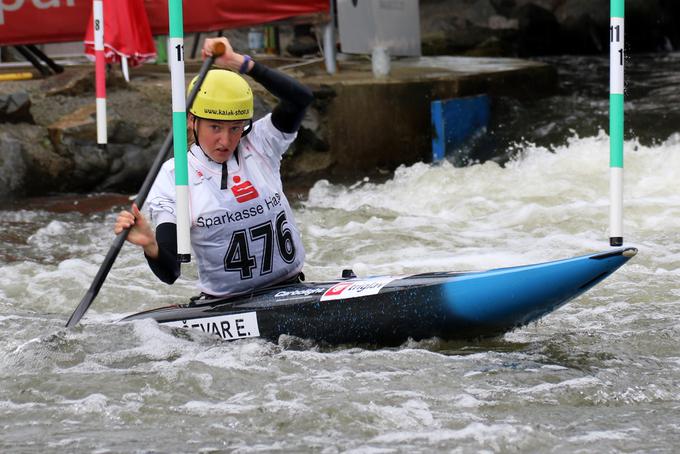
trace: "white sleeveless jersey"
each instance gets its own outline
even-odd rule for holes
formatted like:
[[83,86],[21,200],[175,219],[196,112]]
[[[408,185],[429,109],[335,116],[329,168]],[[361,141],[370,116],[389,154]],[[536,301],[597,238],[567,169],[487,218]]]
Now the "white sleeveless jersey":
[[[273,126],[270,114],[253,123],[253,129],[239,144],[237,161],[233,156],[228,162],[228,189],[221,190],[222,164],[211,161],[196,144],[192,145],[188,153],[188,163],[191,224],[190,232],[192,248],[198,265],[200,290],[210,295],[221,296],[241,294],[291,278],[302,270],[305,254],[299,231],[294,221],[289,203],[283,192],[280,171],[281,156],[296,137],[296,133],[283,133]],[[155,226],[168,222],[176,224],[175,208],[176,204],[174,158],[164,163],[151,189],[148,205],[151,218]]]

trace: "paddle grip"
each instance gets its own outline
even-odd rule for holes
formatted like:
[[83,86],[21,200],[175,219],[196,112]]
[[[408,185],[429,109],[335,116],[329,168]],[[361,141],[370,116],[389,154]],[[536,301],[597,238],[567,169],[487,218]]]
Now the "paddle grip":
[[226,47],[224,43],[219,41],[213,44],[213,57],[218,57],[222,55],[226,51]]

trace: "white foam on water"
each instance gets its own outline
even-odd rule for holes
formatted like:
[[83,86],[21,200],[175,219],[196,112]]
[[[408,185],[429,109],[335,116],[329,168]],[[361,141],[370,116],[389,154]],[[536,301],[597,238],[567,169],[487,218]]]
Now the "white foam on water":
[[590,431],[583,435],[574,436],[569,438],[569,442],[582,443],[591,443],[606,440],[627,440],[635,438],[625,431],[620,431],[608,430],[606,431]]
[[272,413],[279,413],[288,415],[291,419],[299,417],[305,414],[313,414],[315,410],[309,406],[299,401],[289,401],[277,399],[272,396],[279,392],[277,391],[269,394],[270,398],[266,404],[261,407],[265,411]]
[[602,386],[602,381],[593,377],[581,377],[567,380],[557,383],[545,383],[528,388],[518,389],[517,392],[524,394],[551,394],[566,389],[578,389]]
[[456,396],[456,402],[455,406],[458,408],[477,408],[485,405],[485,402],[478,399],[471,395],[467,394]]
[[439,423],[433,416],[428,405],[420,399],[409,399],[399,406],[389,405],[382,405],[372,402],[367,404],[355,403],[353,404],[358,414],[365,418],[371,418],[374,426],[385,428],[396,428],[405,430],[409,430],[432,427],[439,427]]
[[7,411],[11,411],[19,413],[35,410],[35,409],[46,408],[48,404],[42,403],[29,402],[27,403],[18,403],[11,401],[4,400],[0,402],[0,410]]
[[109,406],[109,399],[103,394],[96,393],[86,396],[85,398],[76,400],[66,400],[62,402],[67,408],[70,413],[78,415],[87,414],[99,414],[106,413]]
[[120,346],[112,351],[105,351],[96,356],[97,364],[115,368],[126,367],[165,375],[170,380],[176,379],[181,371],[197,369],[192,374],[193,381],[206,389],[210,387],[213,379],[211,375],[202,372],[193,365],[200,364],[227,370],[242,371],[253,371],[264,370],[258,363],[259,358],[271,349],[271,344],[253,342],[249,343],[241,342],[228,343],[214,336],[194,331],[184,332],[182,328],[169,328],[161,326],[151,319],[144,319],[123,324],[116,328],[112,335],[123,330],[130,331],[134,337],[130,339],[127,346]]
[[147,367],[151,364],[165,361],[170,362],[174,361],[179,357],[188,352],[193,353],[199,351],[199,345],[196,345],[174,336],[159,328],[158,324],[153,319],[147,319],[131,322],[132,332],[136,339],[131,348],[122,348],[112,352],[105,352],[102,360],[111,364],[120,362],[124,362],[128,359],[143,358],[142,367]]
[[[550,444],[543,430],[550,419],[556,439],[567,440],[570,449],[600,442],[605,449],[637,440],[640,435],[603,422],[575,435],[559,424],[588,423],[588,411],[627,411],[646,435],[653,435],[662,415],[645,413],[650,406],[669,409],[679,400],[676,309],[680,299],[680,201],[676,175],[680,165],[680,134],[652,146],[626,141],[624,230],[626,242],[641,249],[638,256],[598,286],[536,324],[517,330],[490,344],[454,345],[432,341],[409,342],[396,349],[329,348],[284,338],[279,346],[258,339],[228,343],[206,334],[171,329],[146,321],[110,325],[125,314],[180,301],[195,293],[193,264],[185,268],[185,278],[170,288],[155,279],[139,250],[126,244],[81,327],[63,331],[63,325],[90,284],[110,244],[113,215],[91,221],[34,212],[9,212],[6,217],[38,226],[27,236],[30,247],[43,249],[46,257],[0,263],[0,339],[8,349],[0,354],[1,378],[18,377],[0,392],[0,410],[10,418],[31,417],[54,437],[52,449],[79,447],[92,451],[114,445],[128,451],[131,444],[115,445],[115,430],[100,445],[88,444],[70,426],[93,434],[103,422],[130,431],[130,420],[147,429],[179,432],[192,423],[190,452],[211,448],[210,439],[229,440],[221,449],[239,452],[258,450],[382,452],[456,450],[476,452],[517,450],[540,451]],[[385,184],[362,181],[351,187],[318,182],[296,215],[308,253],[307,280],[336,277],[349,266],[359,275],[402,274],[430,271],[475,270],[542,262],[608,249],[609,160],[608,137],[576,137],[554,149],[524,144],[520,156],[503,168],[492,162],[465,168],[419,164],[402,167]],[[67,420],[63,427],[49,428],[59,416]],[[217,414],[214,424],[199,424]],[[159,444],[158,450],[171,450],[169,444]]]
[[388,448],[366,447],[358,447],[360,448],[355,448],[344,451],[347,454],[381,454],[394,453],[398,451],[394,448]]
[[[61,450],[68,450],[68,448],[72,446],[75,448],[81,443],[86,440],[86,437],[79,437],[77,438],[65,438],[61,440],[55,441],[50,441],[47,443],[47,447],[52,448],[57,448]],[[94,450],[93,453],[106,453],[110,451],[107,449],[100,450]]]
[[325,393],[348,393],[352,390],[336,382],[339,380],[344,381],[342,377],[322,377],[316,376],[314,380],[311,384],[312,389]]
[[521,447],[527,437],[533,433],[533,429],[528,426],[517,426],[509,424],[486,424],[475,422],[457,430],[449,429],[443,429],[424,431],[403,431],[387,433],[373,438],[370,442],[395,444],[410,443],[423,440],[432,446],[442,442],[470,440],[479,443],[479,448],[489,448],[497,451],[512,446]]
[[223,416],[228,415],[235,415],[235,416],[247,414],[258,410],[259,406],[257,405],[245,405],[233,402],[216,402],[194,401],[190,401],[176,409],[185,413],[203,417],[208,416],[214,417],[215,415],[219,415]]
[[[333,208],[356,214],[351,222],[310,229],[305,238],[323,235],[320,239],[351,237],[346,245],[356,245],[354,236],[383,240],[381,250],[402,250],[390,236],[400,231],[404,243],[413,247],[401,260],[413,260],[424,251],[440,251],[448,245],[450,255],[466,254],[465,247],[471,248],[469,255],[476,257],[487,247],[489,255],[502,256],[505,249],[511,251],[507,258],[498,262],[530,263],[540,257],[552,259],[579,249],[587,251],[607,247],[609,181],[608,174],[608,137],[603,133],[595,137],[571,139],[568,144],[552,150],[529,145],[524,148],[522,156],[503,168],[492,162],[466,168],[456,168],[447,163],[439,166],[430,166],[422,163],[398,169],[393,178],[384,184],[365,183],[352,188],[320,182],[311,189],[303,217],[312,220],[314,209]],[[658,146],[646,147],[634,141],[626,142],[625,227],[631,238],[645,238],[644,233],[676,231],[680,216],[680,196],[672,169],[680,168],[680,139],[674,136]],[[480,266],[476,260],[469,266]]]
[[46,247],[48,248],[56,242],[62,242],[64,236],[68,234],[73,230],[73,226],[66,222],[54,220],[45,226],[39,229],[27,239],[29,243],[37,247]]

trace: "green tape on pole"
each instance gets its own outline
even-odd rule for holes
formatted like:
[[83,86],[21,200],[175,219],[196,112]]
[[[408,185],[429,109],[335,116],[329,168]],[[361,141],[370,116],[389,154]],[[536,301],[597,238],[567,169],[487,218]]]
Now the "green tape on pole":
[[623,167],[623,157],[624,113],[624,96],[621,94],[610,94],[610,167]]
[[611,0],[610,13],[611,17],[621,17],[621,18],[625,17],[624,14],[624,9],[625,1],[623,0]]
[[173,142],[175,162],[175,167],[176,185],[188,185],[187,149],[186,151],[187,137],[186,116],[184,112],[173,112]]
[[169,0],[168,5],[170,13],[170,17],[169,32],[171,37],[179,38],[183,38],[183,21],[182,0]]

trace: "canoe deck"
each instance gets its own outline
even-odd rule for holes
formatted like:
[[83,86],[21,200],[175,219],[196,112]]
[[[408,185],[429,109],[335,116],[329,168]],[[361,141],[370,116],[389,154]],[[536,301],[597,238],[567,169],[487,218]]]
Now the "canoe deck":
[[123,321],[151,318],[166,326],[199,329],[227,340],[255,337],[260,337],[276,342],[282,334],[331,344],[364,343],[389,346],[398,345],[409,339],[417,340],[434,337],[450,340],[497,336],[539,319],[587,291],[614,272],[638,252],[633,247],[613,250],[545,263],[473,272],[441,272],[402,276],[384,276],[303,283],[267,288],[249,294],[231,298],[206,300],[151,310],[126,317]]

